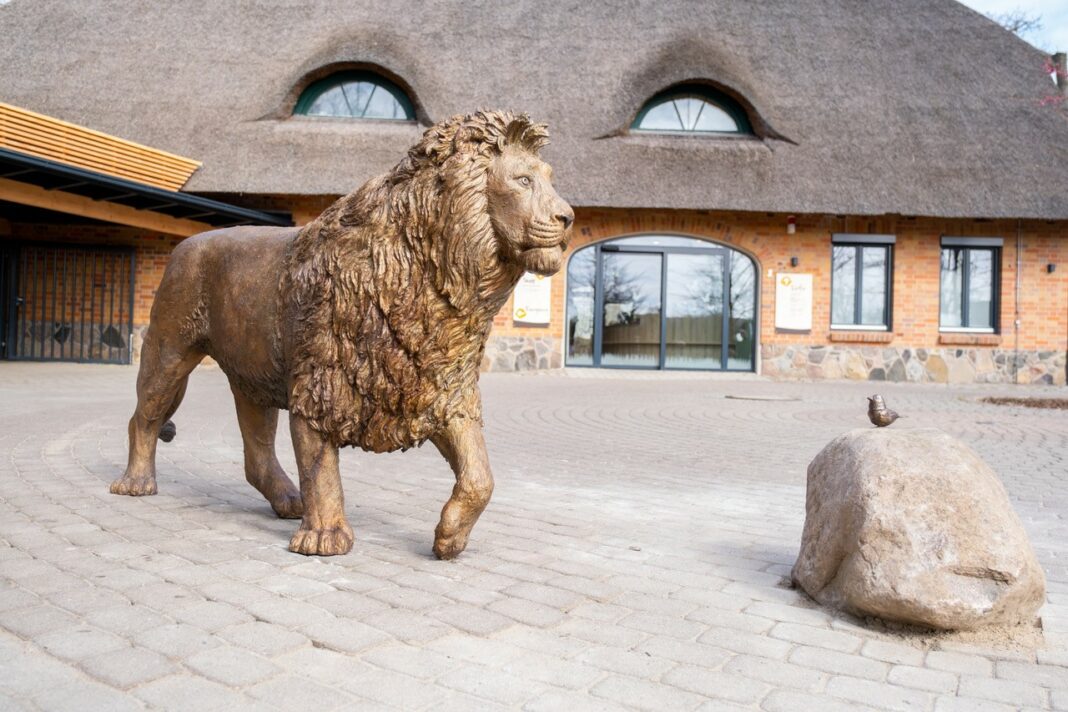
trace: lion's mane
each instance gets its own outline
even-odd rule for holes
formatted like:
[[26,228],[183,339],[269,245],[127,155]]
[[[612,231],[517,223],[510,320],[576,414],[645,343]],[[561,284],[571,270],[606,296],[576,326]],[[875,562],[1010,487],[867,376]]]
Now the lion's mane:
[[489,164],[507,145],[517,144],[536,154],[549,141],[546,127],[509,112],[480,111],[470,115],[457,115],[430,128],[391,172],[373,179],[335,203],[300,231],[287,255],[280,286],[283,313],[281,338],[289,355],[289,407],[338,446],[355,445],[378,453],[419,445],[456,417],[482,419],[477,386],[479,367],[493,319],[521,275],[521,269],[501,262],[498,242],[487,211],[486,184]]

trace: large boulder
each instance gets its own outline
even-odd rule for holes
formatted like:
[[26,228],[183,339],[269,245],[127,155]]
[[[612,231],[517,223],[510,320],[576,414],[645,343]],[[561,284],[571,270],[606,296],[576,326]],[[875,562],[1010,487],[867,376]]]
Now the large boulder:
[[1045,578],[1021,524],[998,477],[969,447],[939,430],[929,429],[877,428],[855,430],[836,438],[817,455],[808,468],[806,516],[800,554],[792,573],[793,581],[819,602],[855,614],[937,629],[964,630],[986,626],[1031,623],[1045,599]]

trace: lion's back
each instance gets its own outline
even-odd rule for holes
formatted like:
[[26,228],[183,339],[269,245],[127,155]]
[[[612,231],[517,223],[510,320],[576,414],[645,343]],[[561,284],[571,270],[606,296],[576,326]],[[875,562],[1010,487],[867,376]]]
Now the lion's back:
[[153,310],[152,322],[167,322],[181,331],[182,340],[215,359],[234,385],[252,399],[265,405],[285,407],[286,382],[279,338],[279,284],[287,249],[298,232],[298,228],[236,227],[201,233],[182,242],[173,252]]

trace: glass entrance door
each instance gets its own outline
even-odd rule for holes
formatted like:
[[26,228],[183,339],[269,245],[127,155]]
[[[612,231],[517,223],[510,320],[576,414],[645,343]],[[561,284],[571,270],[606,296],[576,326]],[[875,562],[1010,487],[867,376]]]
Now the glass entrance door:
[[679,253],[667,255],[666,330],[665,366],[669,368],[704,369],[722,369],[725,336],[724,306],[726,298],[725,268],[727,257],[725,250],[710,250],[706,253]]
[[566,362],[570,366],[712,370],[753,370],[756,339],[756,272],[753,262],[742,253],[724,245],[682,236],[651,235],[621,238],[579,249],[568,264]]

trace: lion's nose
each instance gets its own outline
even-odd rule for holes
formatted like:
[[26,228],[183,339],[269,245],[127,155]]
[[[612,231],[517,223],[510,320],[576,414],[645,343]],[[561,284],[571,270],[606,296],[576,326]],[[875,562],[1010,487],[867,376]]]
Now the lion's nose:
[[568,210],[568,211],[560,213],[556,215],[556,219],[563,223],[565,231],[573,224],[574,220],[574,214],[572,210]]

